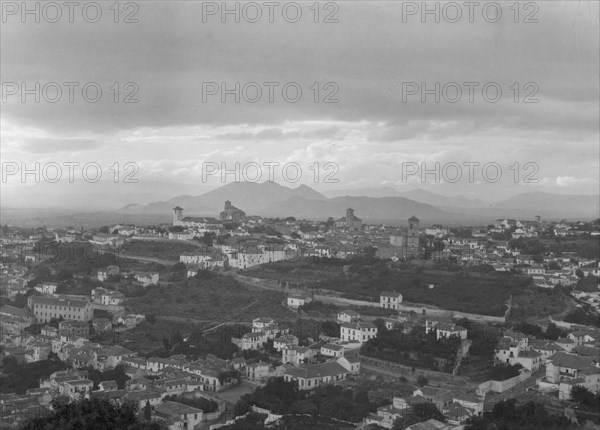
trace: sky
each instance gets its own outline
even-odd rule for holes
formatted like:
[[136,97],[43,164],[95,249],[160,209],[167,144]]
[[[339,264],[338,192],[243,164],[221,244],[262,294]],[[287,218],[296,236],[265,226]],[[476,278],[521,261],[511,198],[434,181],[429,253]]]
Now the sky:
[[[1,121],[2,205],[60,205],[55,196],[80,191],[82,205],[98,201],[98,194],[126,191],[132,198],[200,193],[229,181],[273,179],[286,186],[308,185],[320,191],[390,186],[401,191],[419,188],[444,194],[496,200],[520,193],[536,191],[576,194],[599,194],[599,2],[574,0],[563,2],[482,2],[470,12],[463,2],[427,4],[441,12],[422,15],[421,2],[275,2],[271,14],[268,4],[227,2],[228,9],[240,12],[222,15],[222,2],[162,1],[122,3],[117,12],[111,2],[98,2],[99,7],[78,7],[71,12],[60,1],[56,10],[33,1],[27,5],[39,8],[38,23],[34,12],[22,15],[22,2],[4,2],[2,8],[0,70],[2,85]],[[22,176],[24,169],[40,173]]]

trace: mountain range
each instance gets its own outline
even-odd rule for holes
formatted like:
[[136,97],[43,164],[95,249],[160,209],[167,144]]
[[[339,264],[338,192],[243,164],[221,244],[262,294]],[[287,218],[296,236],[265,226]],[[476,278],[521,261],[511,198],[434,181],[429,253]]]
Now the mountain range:
[[439,222],[454,223],[487,221],[502,217],[533,217],[538,214],[550,218],[594,218],[598,216],[598,198],[590,195],[565,195],[549,193],[530,193],[518,195],[494,204],[487,204],[477,199],[470,199],[464,196],[445,196],[422,190],[400,192],[392,188],[374,189],[376,195],[364,195],[372,189],[355,190],[352,194],[336,191],[323,194],[305,185],[294,188],[271,182],[258,183],[241,182],[229,184],[197,196],[182,195],[166,200],[123,208],[121,212],[128,213],[137,212],[147,214],[170,214],[174,205],[183,207],[186,215],[218,215],[227,199],[250,215],[278,217],[294,216],[298,218],[315,219],[337,218],[344,216],[346,208],[353,207],[356,215],[368,222],[395,220],[401,222],[414,215],[426,222]]
[[[171,222],[173,206],[184,207],[184,216],[218,216],[227,200],[250,215],[259,215],[267,217],[289,217],[322,220],[332,217],[336,219],[345,216],[346,208],[354,208],[356,216],[368,223],[384,223],[392,225],[404,225],[409,217],[414,215],[421,219],[424,225],[436,223],[448,225],[481,225],[488,224],[499,218],[533,219],[537,215],[553,220],[567,219],[576,220],[594,219],[599,217],[599,196],[587,195],[569,195],[539,192],[519,194],[495,203],[487,203],[460,195],[456,196],[442,195],[419,189],[403,192],[388,187],[353,190],[340,190],[321,193],[305,185],[290,187],[271,182],[257,183],[240,182],[228,184],[206,192],[206,186],[157,186],[154,198],[145,194],[141,198],[133,187],[129,193],[123,192],[104,195],[105,191],[114,191],[109,187],[101,187],[103,197],[88,193],[87,198],[98,198],[98,204],[83,208],[75,204],[58,209],[44,205],[41,199],[39,207],[20,208],[2,203],[0,210],[0,215],[4,223],[28,226],[59,226],[73,225],[91,227],[119,223],[153,224]],[[75,190],[69,200],[69,204],[88,189]],[[177,195],[173,190],[182,190],[190,193]],[[120,210],[114,206],[116,202],[121,202]],[[54,196],[55,201],[59,201],[59,196]]]

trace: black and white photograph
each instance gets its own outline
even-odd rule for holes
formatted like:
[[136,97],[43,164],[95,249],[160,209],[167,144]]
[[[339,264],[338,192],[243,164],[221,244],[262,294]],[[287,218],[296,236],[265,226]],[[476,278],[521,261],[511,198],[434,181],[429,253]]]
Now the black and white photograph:
[[0,0],[0,430],[600,430],[600,3],[596,0],[299,0],[295,1],[105,0]]

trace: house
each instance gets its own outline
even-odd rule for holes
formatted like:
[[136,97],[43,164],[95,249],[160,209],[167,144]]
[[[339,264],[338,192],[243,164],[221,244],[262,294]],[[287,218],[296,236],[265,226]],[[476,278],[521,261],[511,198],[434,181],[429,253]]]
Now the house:
[[468,393],[455,394],[453,397],[453,402],[462,406],[463,407],[468,409],[471,413],[471,415],[483,413],[484,405],[484,398],[476,393],[472,392],[466,392]]
[[125,301],[125,297],[123,293],[116,291],[109,290],[102,288],[95,288],[92,292],[92,299],[94,303],[105,305],[121,305]]
[[252,322],[252,330],[253,332],[257,332],[261,331],[265,332],[273,328],[277,328],[278,326],[277,322],[271,318],[255,318]]
[[105,381],[98,382],[99,390],[104,391],[115,391],[118,389],[117,382],[113,380],[109,380]]
[[29,301],[29,305],[35,316],[38,323],[46,323],[53,319],[57,319],[61,317],[66,320],[89,321],[93,318],[93,310],[91,304],[88,300],[78,300],[60,296],[30,296]]
[[46,282],[43,283],[35,286],[34,289],[42,294],[47,295],[53,295],[56,293],[57,287],[58,287],[56,283]]
[[57,336],[58,334],[58,329],[54,327],[49,325],[46,325],[41,328],[41,335],[45,337],[53,338]]
[[27,346],[25,358],[28,363],[35,362],[47,359],[52,348],[51,344],[37,341],[32,344]]
[[360,367],[361,363],[360,359],[357,355],[353,354],[346,354],[340,357],[336,360],[338,364],[345,368],[350,374],[355,375],[360,374]]
[[403,416],[405,411],[396,409],[391,405],[385,405],[377,408],[376,414],[370,413],[363,421],[365,425],[373,424],[379,427],[387,429],[392,429],[394,425],[395,420]]
[[102,303],[100,303],[104,305],[108,305],[117,306],[122,304],[125,300],[125,295],[122,293],[118,291],[112,291],[102,296]]
[[392,309],[399,310],[399,305],[403,302],[403,298],[401,294],[396,292],[385,292],[385,291],[380,294],[380,307],[388,309]]
[[461,405],[460,403],[454,402],[446,406],[441,412],[447,419],[449,424],[463,424],[467,422],[473,415],[473,411],[470,409]]
[[250,380],[255,381],[265,378],[269,376],[270,367],[269,363],[259,362],[257,363],[248,364],[245,368],[245,373],[246,377]]
[[304,363],[307,363],[313,360],[316,355],[316,351],[308,347],[301,347],[297,346],[292,348],[286,348],[282,349],[282,361],[284,364],[289,363],[298,366]]
[[405,428],[405,430],[445,430],[460,429],[465,427],[463,425],[459,426],[448,423],[444,423],[434,419],[429,419],[429,420],[414,424],[411,425]]
[[296,294],[290,294],[287,299],[287,306],[293,309],[297,309],[302,306],[303,306],[307,303],[311,302],[313,300],[309,297],[304,295]]
[[337,315],[337,320],[341,322],[352,322],[357,321],[361,318],[359,313],[352,310],[343,310],[345,311],[340,311]]
[[262,348],[264,344],[268,341],[269,337],[266,333],[262,331],[257,331],[259,332],[246,333],[240,338],[232,338],[231,342],[238,346],[242,351],[247,350],[254,350]]
[[147,402],[152,406],[156,406],[162,403],[162,394],[155,390],[145,390],[143,391],[129,391],[123,396],[123,400],[131,401],[135,404],[137,404],[141,411]]
[[456,336],[463,340],[467,339],[467,329],[459,325],[453,323],[449,323],[441,322],[436,325],[436,339],[439,340],[443,338],[448,338],[452,336]]
[[546,272],[545,268],[543,266],[539,266],[535,265],[525,269],[525,273],[528,275],[544,275]]
[[561,348],[567,352],[570,352],[577,346],[575,341],[570,338],[566,337],[564,338],[560,338],[555,341],[555,344],[561,347]]
[[364,419],[364,424],[374,424],[387,429],[392,429],[394,425],[394,421],[398,418],[407,416],[416,404],[429,403],[426,399],[420,396],[405,398],[394,396],[392,404],[383,406],[377,408],[377,414],[371,414]]
[[169,429],[192,429],[202,421],[204,412],[200,409],[195,408],[181,403],[170,401],[165,401],[155,406],[154,411],[157,420],[161,421],[168,424]]
[[591,343],[600,340],[600,331],[596,330],[578,330],[572,332],[567,335],[567,339],[568,338],[574,341],[575,347],[583,345],[587,343]]
[[112,328],[112,322],[110,319],[101,317],[99,318],[93,318],[92,321],[92,326],[94,327],[95,331],[97,334],[101,334],[111,330]]
[[113,345],[98,349],[93,352],[93,360],[94,358],[93,366],[94,368],[102,371],[114,368],[123,362],[123,358],[131,357],[135,355],[135,352],[118,345]]
[[510,330],[504,332],[504,337],[500,338],[495,349],[495,359],[497,363],[514,365],[519,364],[524,368],[532,372],[538,370],[543,363],[543,353],[534,349],[535,342],[530,345],[528,337],[521,333]]
[[59,389],[59,392],[64,395],[69,397],[72,400],[79,400],[88,397],[93,387],[93,381],[86,379],[78,379],[74,380],[64,381]]
[[300,367],[292,367],[284,369],[284,378],[286,382],[297,381],[299,390],[311,390],[325,384],[334,383],[346,379],[350,372],[337,362],[325,362],[327,363],[305,365]]
[[323,355],[337,358],[343,356],[344,354],[344,347],[340,345],[330,344],[325,344],[321,346],[320,353]]
[[68,339],[72,340],[78,337],[87,338],[89,337],[89,323],[85,321],[71,320],[63,320],[58,325],[58,332],[61,336],[64,335]]
[[375,338],[377,335],[378,329],[373,323],[360,321],[355,323],[342,323],[340,327],[340,339],[345,342],[355,342],[364,343],[371,339]]
[[571,395],[571,390],[574,385],[582,386],[593,392],[600,390],[600,370],[598,357],[583,357],[563,352],[559,352],[547,358],[546,367],[546,377],[537,381],[541,390],[558,389],[559,399],[570,399]]
[[300,340],[296,336],[288,334],[275,339],[273,343],[273,347],[279,352],[285,348],[292,348],[298,346]]
[[118,275],[120,270],[118,266],[114,265],[110,265],[103,269],[98,271],[97,273],[97,277],[100,282],[103,282],[107,280],[109,276],[114,276]]
[[393,318],[389,318],[383,317],[385,318],[381,318],[384,322],[387,330],[393,330],[399,327],[402,323],[406,321],[406,319]]
[[435,404],[438,409],[442,410],[453,401],[453,397],[452,393],[448,390],[443,389],[429,386],[425,386],[413,391],[413,396],[420,396],[424,397],[428,401]]
[[139,283],[141,285],[145,287],[152,285],[157,285],[159,281],[159,273],[155,272],[151,272],[147,273],[135,273],[134,276],[135,281]]
[[242,357],[236,357],[231,360],[229,364],[235,370],[239,370],[245,368],[246,364],[246,362],[244,358]]

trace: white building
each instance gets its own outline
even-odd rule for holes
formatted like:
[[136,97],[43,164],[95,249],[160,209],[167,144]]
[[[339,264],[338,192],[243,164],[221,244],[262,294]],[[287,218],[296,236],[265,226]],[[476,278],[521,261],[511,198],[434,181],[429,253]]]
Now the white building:
[[322,346],[321,347],[321,351],[320,349],[321,354],[326,356],[333,357],[340,357],[344,355],[344,347],[340,345],[330,344],[326,344]]
[[303,295],[295,294],[290,294],[287,299],[287,306],[291,308],[296,309],[312,301],[313,300],[309,297]]
[[380,307],[388,309],[392,309],[399,310],[399,305],[403,302],[403,298],[401,294],[396,292],[382,292],[380,295]]
[[337,315],[337,320],[341,322],[351,322],[356,321],[360,319],[360,315],[359,313],[352,310],[343,310],[345,311],[340,311]]
[[342,323],[340,329],[340,340],[347,342],[355,342],[364,343],[371,339],[376,338],[378,330],[376,326],[372,323],[368,322],[357,322],[355,323]]

